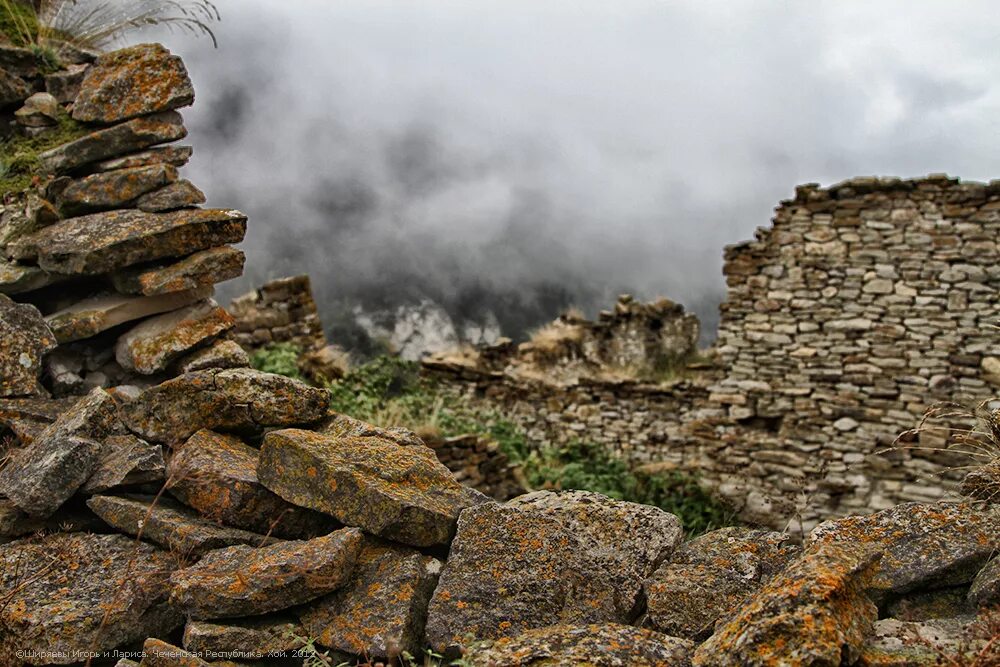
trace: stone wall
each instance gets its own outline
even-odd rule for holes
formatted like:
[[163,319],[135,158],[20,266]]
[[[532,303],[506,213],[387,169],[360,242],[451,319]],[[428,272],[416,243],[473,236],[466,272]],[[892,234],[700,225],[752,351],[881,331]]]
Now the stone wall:
[[304,351],[319,350],[327,344],[308,276],[303,275],[274,280],[232,301],[229,310],[236,320],[232,337],[244,348],[252,351],[273,343],[292,343]]
[[898,435],[917,426],[928,407],[943,399],[973,405],[994,395],[998,349],[995,325],[1000,317],[998,248],[1000,184],[983,185],[934,176],[917,180],[855,179],[824,190],[812,184],[798,188],[794,199],[780,204],[771,227],[758,230],[756,240],[726,248],[725,271],[728,287],[717,344],[708,353],[716,365],[660,387],[633,382],[582,381],[569,386],[530,380],[480,365],[436,359],[425,363],[426,371],[473,400],[497,403],[539,443],[579,440],[601,443],[637,462],[668,460],[698,474],[706,485],[735,504],[746,518],[782,527],[789,522],[810,527],[823,518],[884,508],[901,501],[942,499],[963,473],[948,467],[969,464],[969,459],[944,450],[947,431],[926,431],[903,440],[914,447],[889,449]]

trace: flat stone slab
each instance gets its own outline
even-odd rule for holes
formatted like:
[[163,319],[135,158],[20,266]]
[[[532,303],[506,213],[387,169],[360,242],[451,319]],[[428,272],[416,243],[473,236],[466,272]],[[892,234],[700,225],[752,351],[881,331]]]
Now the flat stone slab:
[[868,592],[879,601],[889,594],[899,594],[930,586],[937,588],[970,583],[984,564],[1000,549],[1000,514],[966,503],[905,503],[874,514],[827,521],[816,527],[810,536],[810,543],[827,543],[856,544],[881,555]]
[[60,344],[88,338],[124,323],[165,312],[175,310],[210,297],[212,293],[211,287],[153,296],[128,297],[119,295],[100,296],[84,300],[44,318],[46,322]]
[[338,526],[332,518],[287,502],[260,484],[257,477],[258,451],[242,442],[238,437],[220,434],[206,429],[197,432],[175,451],[168,469],[172,482],[169,493],[210,519],[258,533],[290,538],[305,539],[328,533]]
[[169,499],[148,497],[94,496],[87,501],[88,507],[106,523],[119,531],[129,535],[141,537],[162,547],[174,554],[187,558],[198,558],[211,551],[235,545],[260,546],[275,543],[274,539],[246,531],[220,526],[187,511]]
[[0,632],[11,645],[23,650],[48,651],[49,655],[23,658],[29,664],[68,664],[82,661],[72,652],[84,650],[106,651],[155,635],[165,635],[184,623],[181,615],[166,604],[168,578],[175,567],[172,555],[122,535],[97,535],[85,533],[58,533],[44,537],[20,540],[0,546],[0,597],[6,601],[0,611]]
[[65,276],[50,273],[36,266],[8,262],[0,257],[0,294],[13,295],[20,294],[43,288],[66,280]]
[[942,664],[940,658],[944,655],[952,656],[961,653],[968,655],[981,651],[986,640],[968,640],[966,631],[973,617],[937,619],[922,622],[906,622],[891,618],[876,621],[872,633],[867,639],[861,653],[861,665],[900,667],[929,667]]
[[100,456],[94,471],[79,491],[85,494],[96,494],[118,487],[164,481],[166,474],[166,467],[162,446],[148,443],[132,435],[113,435],[103,440]]
[[282,610],[307,602],[339,588],[349,580],[363,542],[362,534],[358,529],[345,528],[325,536],[306,541],[291,541],[258,548],[236,546],[210,552],[195,565],[175,572],[170,579],[170,600],[191,618],[201,620],[256,615]]
[[331,515],[346,525],[360,527],[372,534],[414,546],[447,545],[453,534],[458,516],[462,509],[488,501],[485,496],[458,483],[449,470],[438,461],[432,450],[422,446],[402,446],[379,439],[328,436],[309,431],[291,429],[266,433],[260,453],[257,475],[261,483],[291,503]]
[[555,624],[633,623],[641,611],[641,585],[672,552],[683,537],[678,518],[654,507],[618,501],[591,492],[538,492],[504,504],[489,503],[464,510],[458,520],[458,530],[429,609],[426,634],[431,647],[440,652],[464,643],[468,634],[481,640],[516,636],[528,630]]
[[70,397],[61,399],[41,398],[22,398],[0,399],[0,425],[7,427],[14,432],[22,445],[28,445],[80,398]]
[[190,146],[158,146],[147,150],[98,162],[91,166],[95,171],[107,171],[146,166],[157,164],[168,164],[178,168],[188,164],[194,149]]
[[968,602],[977,607],[987,607],[1000,604],[1000,559],[994,558],[986,566],[982,568],[973,581],[968,593]]
[[812,548],[766,584],[726,620],[696,651],[693,662],[696,667],[743,667],[747,665],[838,665],[855,663],[878,615],[878,610],[865,593],[876,556],[852,545],[822,544]]
[[118,291],[127,294],[154,295],[212,286],[217,283],[242,276],[245,259],[244,253],[229,246],[222,246],[198,252],[173,263],[162,263],[130,267],[111,274],[112,283]]
[[25,82],[20,78],[8,72],[4,69],[0,68],[0,108],[14,107],[18,106],[31,95],[31,91]]
[[131,120],[105,129],[97,130],[80,138],[44,152],[39,155],[42,168],[48,173],[65,173],[93,162],[103,161],[133,153],[160,144],[168,143],[184,138],[187,134],[180,115],[173,110]]
[[65,220],[45,228],[12,244],[8,249],[16,260],[36,260],[41,268],[55,273],[97,275],[144,262],[187,255],[200,250],[242,241],[246,229],[246,216],[232,209],[188,209],[163,213],[147,213],[131,209],[99,213]]
[[41,386],[38,380],[42,367],[43,356],[56,347],[57,340],[36,307],[18,303],[0,293],[0,397],[25,396],[41,393]]
[[367,537],[350,580],[343,588],[310,604],[299,611],[299,617],[306,632],[303,636],[313,637],[320,645],[350,654],[381,658],[398,655],[402,650],[417,655],[422,647],[427,608],[438,578],[441,562],[414,549],[396,545]]
[[582,665],[633,667],[685,667],[689,665],[693,646],[692,642],[651,631],[620,624],[595,624],[591,625],[557,625],[529,631],[515,638],[506,638],[491,642],[476,650],[473,659],[475,665],[544,665],[548,667],[578,667]]
[[178,362],[177,368],[180,373],[187,373],[209,369],[246,368],[250,366],[250,358],[248,353],[236,342],[229,340],[220,340],[215,342],[207,348],[193,352]]
[[425,446],[424,441],[410,430],[400,427],[379,427],[347,415],[334,413],[321,425],[315,431],[325,435],[341,437],[375,438],[391,442],[401,446]]
[[290,652],[302,646],[302,642],[293,637],[306,637],[301,625],[294,617],[278,614],[266,616],[217,622],[192,620],[186,624],[183,636],[183,645],[186,650],[202,654],[212,653],[220,654],[249,653],[265,657],[271,654]]
[[58,208],[63,217],[81,216],[100,211],[122,208],[146,194],[160,189],[176,181],[178,177],[176,168],[170,165],[160,164],[98,173],[75,180],[66,178],[57,179],[48,189],[50,199]]
[[[206,662],[194,654],[155,638],[149,638],[144,643],[142,649],[143,657],[140,663],[138,663],[139,667],[211,667],[212,663]],[[236,663],[213,663],[220,667],[237,667]]]
[[180,179],[161,188],[143,195],[136,200],[135,205],[139,210],[147,212],[161,212],[194,207],[204,204],[207,200],[206,195],[192,183],[185,179]]
[[118,338],[115,348],[115,357],[122,368],[142,374],[149,375],[164,371],[176,360],[195,348],[213,340],[233,327],[235,321],[231,315],[214,301],[210,299],[145,320]]
[[124,423],[136,434],[152,442],[177,443],[185,440],[201,429],[253,433],[260,433],[264,428],[303,425],[320,421],[326,413],[330,397],[326,391],[283,376],[247,369],[212,369],[183,375],[146,390],[135,399],[122,407]]

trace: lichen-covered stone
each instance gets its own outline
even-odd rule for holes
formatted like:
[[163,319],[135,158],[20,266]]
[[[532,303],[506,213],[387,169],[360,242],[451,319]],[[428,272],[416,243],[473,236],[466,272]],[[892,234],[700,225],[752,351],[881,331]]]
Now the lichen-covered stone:
[[362,533],[357,529],[345,528],[325,536],[306,541],[291,541],[263,547],[236,546],[210,552],[195,565],[175,572],[170,579],[170,600],[192,618],[202,620],[262,614],[289,608],[312,600],[343,586],[349,579],[363,542]]
[[73,102],[79,93],[81,85],[89,67],[87,63],[68,64],[64,69],[45,75],[45,90],[59,102],[63,104],[68,104]]
[[0,68],[0,109],[17,106],[30,96],[31,92],[26,83],[20,78]]
[[383,439],[401,446],[425,446],[423,440],[413,432],[403,427],[379,427],[344,414],[334,414],[317,428],[316,432],[331,436],[338,437],[375,438]]
[[618,501],[587,492],[541,492],[501,505],[493,503],[466,509],[459,518],[457,533],[430,606],[426,633],[431,646],[440,651],[464,642],[467,633],[479,638],[513,637],[527,630],[553,624],[632,623],[641,610],[641,583],[669,556],[683,536],[677,518],[657,508]]
[[193,352],[178,362],[177,368],[180,373],[186,373],[215,368],[219,369],[236,368],[245,368],[250,366],[250,358],[246,351],[232,340],[220,340],[215,342],[207,348]]
[[817,667],[839,667],[843,664],[853,664],[878,615],[878,610],[865,594],[874,556],[853,545],[823,544],[810,550],[767,583],[744,604],[696,650],[693,663],[699,667],[760,667],[776,665],[811,665]]
[[160,146],[120,157],[113,158],[95,163],[90,167],[96,171],[107,171],[147,166],[157,164],[168,164],[178,168],[188,164],[194,149],[190,146],[172,146]]
[[87,122],[110,123],[191,105],[194,100],[194,90],[182,60],[159,44],[141,44],[101,55],[87,72],[74,105],[72,115],[75,120]]
[[1000,558],[993,558],[987,565],[980,570],[973,581],[968,593],[968,603],[978,607],[987,607],[1000,604]]
[[42,357],[56,347],[56,338],[42,317],[38,309],[30,305],[17,303],[4,295],[0,294],[0,397],[25,396],[41,393],[38,379],[42,366]]
[[969,583],[984,564],[1000,547],[1000,514],[962,503],[942,503],[932,504],[906,503],[871,515],[849,517],[826,522],[817,527],[810,536],[811,543],[854,544],[881,555],[870,583],[870,592],[877,601],[890,593],[899,594],[927,586],[942,587]]
[[20,77],[32,77],[37,74],[38,66],[38,60],[33,51],[29,49],[0,44],[0,67],[10,73]]
[[56,399],[44,398],[24,398],[0,399],[0,425],[8,428],[15,433],[22,445],[28,445],[43,432],[45,428],[54,422],[70,407],[80,399],[77,397]]
[[144,643],[142,649],[143,657],[138,667],[211,667],[211,663],[205,661],[194,654],[155,638],[149,638]]
[[105,528],[105,524],[82,503],[71,501],[63,505],[58,513],[50,517],[44,518],[31,517],[20,510],[10,500],[0,499],[0,544],[11,541],[11,539],[37,534],[41,532],[53,533],[92,532],[102,532]]
[[80,138],[39,154],[42,168],[48,173],[63,173],[71,171],[92,162],[102,161],[140,151],[149,147],[182,139],[187,135],[180,115],[173,110],[128,121],[108,128],[95,131]]
[[113,273],[111,277],[113,284],[118,291],[127,294],[137,294],[152,295],[206,287],[242,275],[245,258],[244,253],[229,246],[223,246],[200,251],[174,263],[162,263],[130,267]]
[[307,636],[315,638],[320,645],[349,654],[383,658],[400,655],[403,650],[418,655],[422,646],[427,607],[441,567],[441,562],[414,549],[389,544],[372,538],[366,538],[350,581],[341,589],[312,603],[298,612]]
[[114,435],[104,439],[99,459],[94,471],[79,491],[85,494],[101,493],[113,488],[161,481],[165,479],[166,466],[161,446],[148,443],[132,435]]
[[316,422],[325,416],[330,397],[326,391],[283,376],[247,369],[212,369],[185,374],[151,388],[123,407],[123,419],[133,432],[153,442],[176,443],[186,439],[201,429],[258,433],[266,427],[304,425]]
[[42,268],[57,273],[95,275],[158,259],[184,256],[200,250],[242,240],[246,230],[246,216],[235,210],[213,209],[187,209],[164,213],[146,213],[131,209],[99,213],[66,220],[45,228],[12,244],[9,250],[16,259],[26,260],[35,259]]
[[0,546],[0,598],[5,600],[0,612],[0,642],[7,641],[4,651],[16,649],[54,652],[50,657],[24,659],[29,664],[68,664],[82,661],[73,651],[110,650],[152,635],[165,635],[182,624],[182,616],[166,604],[166,582],[174,568],[174,559],[167,553],[124,536],[72,533],[51,535],[38,539],[25,539]]
[[49,517],[85,483],[94,470],[99,460],[102,447],[99,441],[120,428],[113,398],[101,389],[94,389],[89,395],[79,400],[52,424],[30,445],[14,452],[6,466],[0,469],[0,494],[8,498],[20,509],[32,517]]
[[116,360],[125,369],[148,375],[164,371],[171,363],[196,347],[214,339],[233,327],[233,318],[228,312],[210,299],[193,305],[147,319],[121,336],[115,347]]
[[119,531],[132,536],[141,536],[144,540],[152,542],[181,557],[198,558],[211,551],[235,545],[249,545],[255,547],[273,543],[273,539],[246,531],[217,525],[185,510],[166,498],[140,497],[94,496],[87,500],[88,507],[106,523]]
[[207,199],[203,192],[186,179],[182,179],[143,195],[136,200],[135,205],[139,210],[149,212],[161,212],[198,206],[205,203]]
[[327,436],[308,431],[291,429],[271,432],[264,437],[258,468],[260,482],[283,498],[294,504],[330,514],[346,525],[360,527],[373,534],[414,546],[428,546],[446,544],[451,540],[459,513],[464,509],[487,500],[483,495],[457,483],[449,470],[438,462],[431,449],[420,446],[400,446],[392,442],[377,439]]
[[205,299],[212,295],[212,288],[201,288],[193,290],[150,296],[128,297],[115,294],[86,299],[47,316],[45,321],[59,342],[65,343],[92,337],[102,332],[127,322],[180,308]]
[[576,667],[583,665],[598,667],[688,667],[693,646],[692,642],[651,631],[620,624],[566,625],[561,624],[528,631],[517,637],[500,639],[476,650],[469,658],[475,667],[492,667],[498,665],[514,667],[544,666],[549,667]]
[[956,586],[945,588],[911,592],[889,599],[879,606],[881,615],[894,618],[903,621],[924,621],[937,618],[951,618],[974,613],[974,607],[967,602],[966,596],[969,591],[968,586]]
[[36,266],[8,262],[0,257],[0,294],[14,295],[43,288],[67,279],[57,274],[52,274]]
[[102,172],[74,180],[65,178],[58,179],[48,188],[48,197],[57,207],[64,217],[80,216],[100,211],[122,208],[145,194],[159,189],[177,180],[177,169],[171,165],[159,164],[155,165]]
[[26,128],[51,127],[58,124],[62,110],[58,101],[49,93],[35,93],[25,100],[23,106],[16,111],[14,115],[18,124]]
[[176,450],[167,469],[172,482],[169,493],[210,519],[259,533],[302,539],[328,533],[336,527],[336,522],[324,515],[290,504],[260,484],[257,478],[258,451],[234,436],[220,434],[209,430],[200,430]]
[[966,637],[970,617],[949,619],[937,619],[924,622],[907,622],[892,618],[877,620],[863,647],[856,667],[937,667],[944,664],[941,657],[963,653],[973,654],[982,649],[982,641],[968,641]]
[[705,638],[710,634],[716,621],[736,608],[763,583],[779,571],[798,553],[798,549],[789,544],[790,536],[786,534],[736,527],[729,527],[707,533],[679,547],[670,560],[662,565],[645,584],[648,620],[653,627],[669,635],[690,638]]
[[294,637],[306,637],[301,625],[291,616],[277,614],[253,618],[228,620],[221,623],[191,620],[185,626],[183,637],[183,645],[186,650],[202,654],[245,654],[266,657],[270,654],[288,653],[302,646],[302,641]]

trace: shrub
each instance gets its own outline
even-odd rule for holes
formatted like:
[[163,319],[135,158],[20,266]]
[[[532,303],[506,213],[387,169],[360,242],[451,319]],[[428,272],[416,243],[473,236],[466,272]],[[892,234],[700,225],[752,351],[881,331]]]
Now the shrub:
[[298,367],[298,361],[302,353],[299,347],[290,343],[274,343],[254,352],[251,358],[251,364],[255,369],[265,372],[283,375],[298,380],[303,379]]

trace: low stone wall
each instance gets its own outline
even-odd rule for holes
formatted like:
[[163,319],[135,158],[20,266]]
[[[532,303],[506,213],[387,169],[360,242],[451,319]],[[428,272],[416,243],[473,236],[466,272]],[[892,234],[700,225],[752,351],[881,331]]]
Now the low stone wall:
[[228,308],[236,321],[233,332],[233,339],[246,349],[252,351],[274,343],[292,343],[304,351],[319,350],[327,344],[308,276],[301,275],[271,281],[257,289],[233,300]]
[[463,435],[455,437],[445,438],[423,436],[424,443],[434,451],[439,461],[447,467],[455,476],[456,480],[481,492],[497,500],[504,501],[525,493],[525,487],[519,476],[519,470],[511,464],[507,457],[499,448],[497,443],[476,435]]

